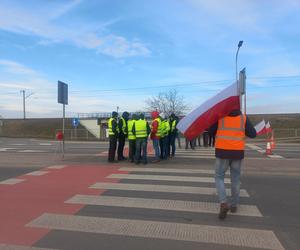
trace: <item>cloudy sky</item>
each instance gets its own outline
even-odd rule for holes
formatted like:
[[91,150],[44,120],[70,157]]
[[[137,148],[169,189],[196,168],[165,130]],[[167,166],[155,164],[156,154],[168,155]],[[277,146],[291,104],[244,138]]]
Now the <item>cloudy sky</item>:
[[22,96],[19,90],[26,90],[26,108],[28,117],[61,117],[61,104],[57,104],[57,79],[69,84],[69,104],[67,108],[67,116],[74,116],[80,112],[103,112],[115,110],[118,105],[121,110],[135,111],[143,109],[147,98],[172,89],[177,89],[184,97],[190,107],[194,108],[235,80],[235,56],[238,40],[245,40],[239,54],[239,70],[246,66],[247,74],[247,109],[249,113],[287,113],[300,112],[300,0],[272,0],[268,1],[252,0],[150,0],[25,0],[0,0],[0,114],[4,117],[22,117]]

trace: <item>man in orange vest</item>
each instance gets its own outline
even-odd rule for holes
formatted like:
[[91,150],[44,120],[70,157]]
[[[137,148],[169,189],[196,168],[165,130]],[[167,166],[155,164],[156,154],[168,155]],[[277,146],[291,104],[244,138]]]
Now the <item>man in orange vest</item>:
[[[237,213],[237,207],[239,203],[240,183],[240,174],[242,161],[244,157],[245,140],[245,136],[252,138],[256,138],[256,131],[248,118],[242,114],[240,110],[233,110],[229,115],[219,120],[212,128],[213,133],[216,134],[215,153],[216,158],[215,173],[215,182],[220,205],[219,219],[225,219],[229,210],[233,213]],[[224,181],[225,172],[230,168],[231,188],[231,196],[230,203],[227,202],[226,191]]]

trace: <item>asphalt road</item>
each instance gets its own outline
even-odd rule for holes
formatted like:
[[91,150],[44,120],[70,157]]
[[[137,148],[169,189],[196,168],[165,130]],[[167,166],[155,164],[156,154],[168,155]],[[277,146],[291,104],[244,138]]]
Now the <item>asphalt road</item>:
[[[138,165],[122,162],[108,165],[107,160],[107,142],[66,142],[66,154],[64,160],[57,152],[57,142],[40,140],[0,138],[0,195],[1,199],[0,214],[0,249],[151,249],[296,249],[300,249],[300,218],[299,214],[300,166],[299,144],[279,144],[274,152],[275,158],[263,154],[264,145],[251,142],[247,145],[246,156],[243,166],[243,174],[241,188],[241,206],[237,215],[229,214],[225,221],[218,221],[217,216],[218,206],[215,193],[213,176],[214,160],[214,148],[178,149],[176,157],[158,164]],[[154,157],[150,149],[149,158]]]

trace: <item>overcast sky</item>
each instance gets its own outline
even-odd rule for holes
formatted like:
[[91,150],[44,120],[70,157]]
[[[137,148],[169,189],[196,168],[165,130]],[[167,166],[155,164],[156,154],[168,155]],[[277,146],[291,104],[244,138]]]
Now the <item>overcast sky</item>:
[[189,106],[193,109],[235,80],[235,54],[239,40],[245,40],[239,54],[239,70],[246,66],[247,74],[247,109],[249,113],[285,113],[300,112],[300,0],[273,1],[247,0],[150,0],[42,0],[18,0],[0,0],[0,115],[7,117],[22,117],[22,96],[19,90],[26,90],[26,94],[33,94],[26,99],[27,117],[60,117],[62,108],[57,102],[57,79],[69,84],[69,104],[66,109],[68,116],[75,116],[80,112],[110,112],[119,106],[121,111],[134,111],[143,109],[147,98],[175,88],[182,94]]

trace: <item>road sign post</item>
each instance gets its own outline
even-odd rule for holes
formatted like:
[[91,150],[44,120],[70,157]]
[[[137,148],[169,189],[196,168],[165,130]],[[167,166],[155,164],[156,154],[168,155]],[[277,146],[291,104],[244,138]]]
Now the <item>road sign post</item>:
[[64,104],[63,105],[63,126],[62,130],[63,136],[62,156],[62,158],[64,158],[65,148],[65,105],[68,105],[68,85],[66,83],[59,81],[58,82],[58,103]]

